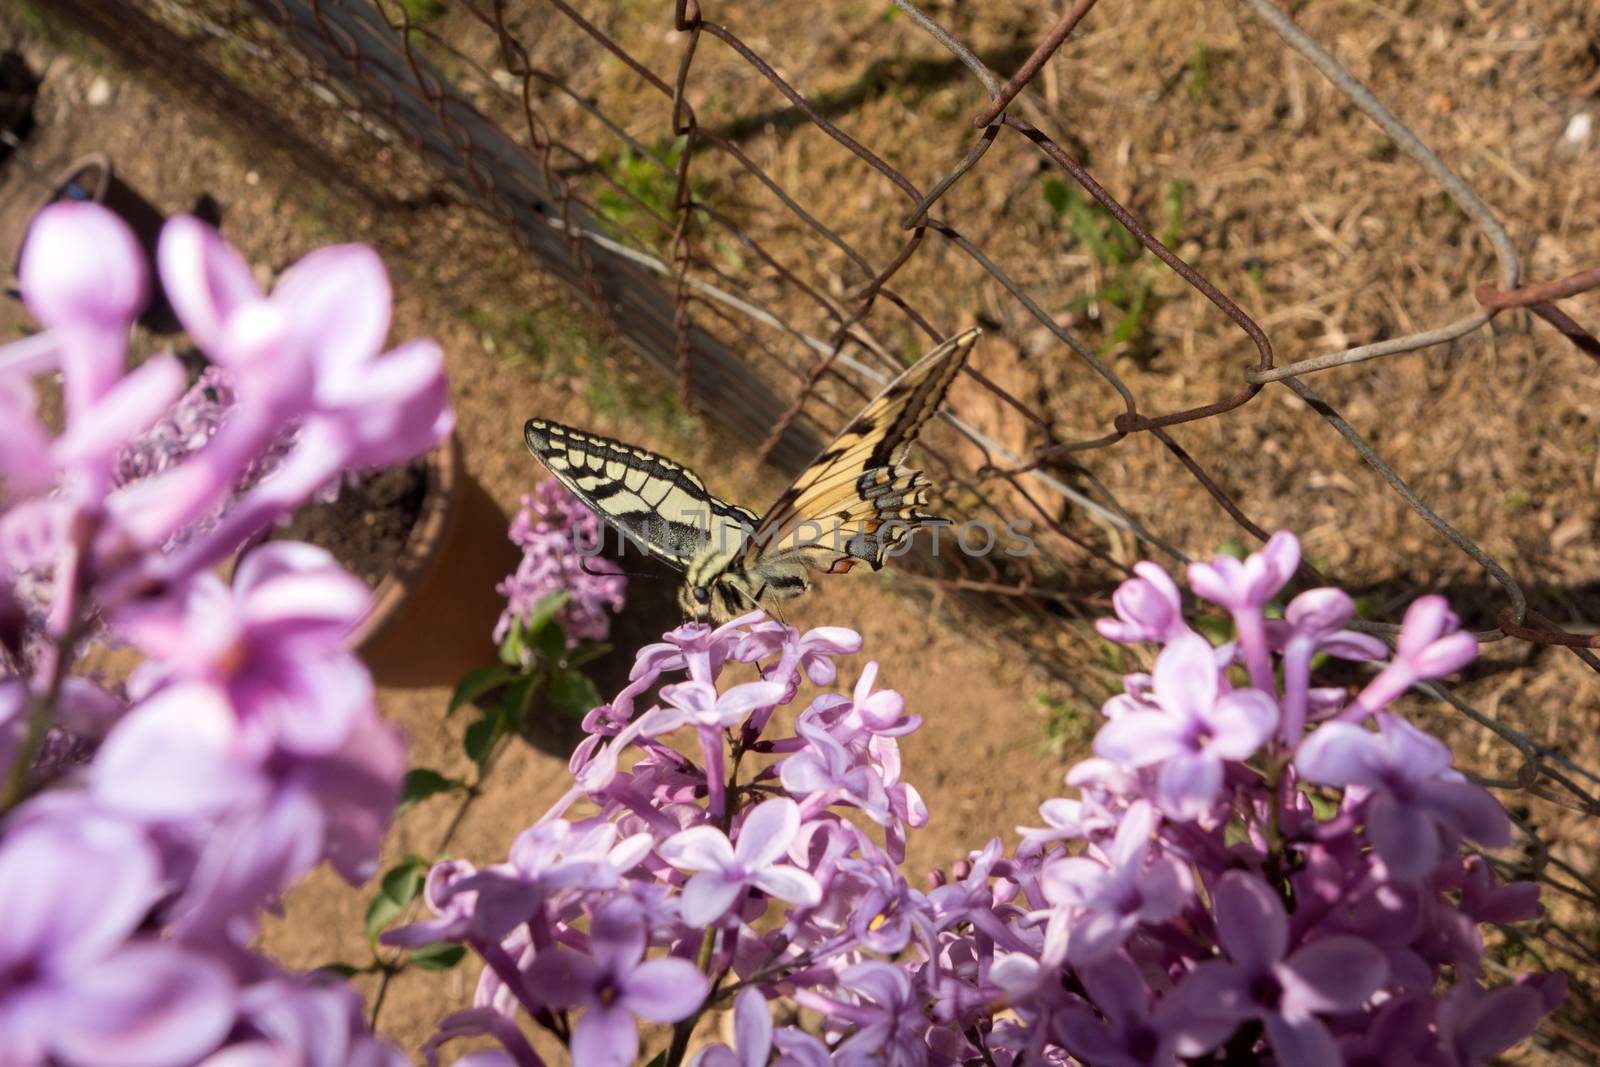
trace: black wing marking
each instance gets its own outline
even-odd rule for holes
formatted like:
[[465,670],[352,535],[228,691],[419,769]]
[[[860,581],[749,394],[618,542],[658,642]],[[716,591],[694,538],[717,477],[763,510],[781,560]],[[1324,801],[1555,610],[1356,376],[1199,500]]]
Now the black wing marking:
[[541,419],[529,419],[524,428],[524,443],[555,477],[593,511],[655,557],[681,569],[712,539],[734,551],[759,519],[752,511],[713,497],[694,473],[666,457],[620,442]]

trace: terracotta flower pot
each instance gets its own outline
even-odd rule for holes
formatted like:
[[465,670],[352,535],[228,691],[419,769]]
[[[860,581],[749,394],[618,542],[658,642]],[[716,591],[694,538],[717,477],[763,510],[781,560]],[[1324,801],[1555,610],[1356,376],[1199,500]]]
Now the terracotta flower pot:
[[464,471],[458,442],[453,435],[428,456],[426,493],[420,513],[395,565],[375,590],[372,610],[352,635],[352,643],[380,685],[396,687],[450,686],[472,668],[495,660],[492,630],[503,604],[494,586],[516,568],[518,556],[507,536],[507,518],[485,491]]

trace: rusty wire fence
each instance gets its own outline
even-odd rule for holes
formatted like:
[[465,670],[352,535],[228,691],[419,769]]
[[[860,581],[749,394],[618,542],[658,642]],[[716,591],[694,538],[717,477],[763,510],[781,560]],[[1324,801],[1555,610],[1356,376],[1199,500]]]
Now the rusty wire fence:
[[[1262,325],[1088,173],[1032,95],[1053,54],[1094,15],[1097,0],[1076,0],[1032,50],[1018,50],[998,72],[910,0],[893,0],[895,9],[981,88],[987,106],[934,122],[952,147],[938,180],[920,184],[852,134],[848,102],[809,98],[785,78],[782,50],[742,39],[694,0],[632,16],[672,39],[673,65],[648,62],[568,1],[459,0],[448,26],[415,23],[397,0],[120,0],[260,61],[287,66],[327,108],[407,147],[453,185],[462,200],[494,217],[541,268],[573,286],[620,340],[672,381],[691,407],[757,445],[758,457],[791,472],[908,358],[956,329],[941,298],[907,268],[924,257],[954,255],[986,279],[1002,302],[1046,331],[1057,354],[1116,393],[1121,410],[1094,434],[1065,437],[1056,419],[974,370],[946,416],[954,432],[931,436],[930,465],[959,513],[1008,517],[1021,511],[1048,533],[1032,558],[946,556],[921,564],[923,579],[963,594],[1048,666],[1057,660],[1064,620],[1102,613],[1108,588],[1139,554],[1184,561],[1186,546],[1166,543],[1158,519],[1126,507],[1094,477],[1094,456],[1134,435],[1150,435],[1250,539],[1267,534],[1169,430],[1199,420],[1225,420],[1270,387],[1291,390],[1416,514],[1497,586],[1503,606],[1482,639],[1555,646],[1600,672],[1600,636],[1569,632],[1531,608],[1523,588],[1504,566],[1427,504],[1313,382],[1346,366],[1444,345],[1474,333],[1511,308],[1525,308],[1598,364],[1600,342],[1561,308],[1559,301],[1600,285],[1600,269],[1525,285],[1516,243],[1488,204],[1403,122],[1270,0],[1240,0],[1239,6],[1285,50],[1303,57],[1471,220],[1494,253],[1495,280],[1458,279],[1475,309],[1410,333],[1283,364]],[[1117,369],[1017,271],[986,252],[985,219],[940,210],[1003,138],[1038,153],[1037,180],[1068,181],[1231,323],[1255,358],[1220,392],[1174,410],[1148,411]],[[1579,995],[1591,1009],[1600,962],[1600,873],[1592,864],[1600,813],[1600,774],[1488,710],[1437,687],[1430,694],[1497,747],[1496,772],[1477,776],[1512,805],[1526,839],[1518,861],[1495,860],[1509,874],[1542,880],[1553,905],[1535,953],[1580,975]],[[699,118],[693,101],[719,89],[696,81],[710,49],[723,50],[784,103],[746,129],[809,126],[861,163],[861,189],[819,191],[776,169],[747,138]],[[823,196],[896,197],[901,204],[898,245],[887,255],[824,223]],[[1588,1061],[1600,1053],[1591,1036],[1554,1024],[1545,1044]],[[623,115],[592,76],[599,56],[632,85]],[[1563,849],[1545,830],[1550,811],[1587,830],[1588,849]],[[819,248],[829,268],[818,272],[797,250]],[[701,174],[735,175],[707,196]],[[1395,620],[1377,620],[1368,629],[1393,635]],[[1307,582],[1337,581],[1305,565]],[[1023,434],[996,433],[1000,424],[1026,427]],[[639,100],[655,100],[642,123]]]

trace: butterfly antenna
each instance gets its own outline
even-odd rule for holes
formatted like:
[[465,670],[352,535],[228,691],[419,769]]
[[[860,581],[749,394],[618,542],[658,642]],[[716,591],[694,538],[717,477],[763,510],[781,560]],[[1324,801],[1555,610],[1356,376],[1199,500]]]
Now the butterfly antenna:
[[585,573],[592,576],[600,577],[623,576],[631,579],[666,580],[665,576],[638,572],[630,572],[618,570],[612,572],[591,570],[588,565],[588,557],[580,559],[580,568]]

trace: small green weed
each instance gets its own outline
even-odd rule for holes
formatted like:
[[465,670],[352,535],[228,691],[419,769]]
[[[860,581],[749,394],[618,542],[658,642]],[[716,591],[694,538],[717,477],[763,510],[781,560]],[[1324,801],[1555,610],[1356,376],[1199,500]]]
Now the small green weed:
[[[683,136],[668,142],[661,142],[643,154],[627,144],[619,152],[603,154],[596,163],[612,184],[599,183],[594,198],[599,214],[624,234],[645,247],[661,248],[671,239],[676,219],[674,205],[677,186],[676,175],[687,141]],[[707,183],[691,170],[689,177],[690,203],[706,203]],[[694,221],[702,225],[709,219],[702,210],[693,213]]]
[[[1144,335],[1144,327],[1160,300],[1154,289],[1165,268],[1146,255],[1140,241],[1105,208],[1090,199],[1077,185],[1057,178],[1043,182],[1043,194],[1057,222],[1065,227],[1072,242],[1084,248],[1100,267],[1102,285],[1097,292],[1069,301],[1062,310],[1088,310],[1102,325],[1101,352],[1124,346],[1137,348]],[[1187,186],[1176,180],[1168,184],[1162,199],[1163,220],[1157,236],[1168,248],[1180,241]]]

